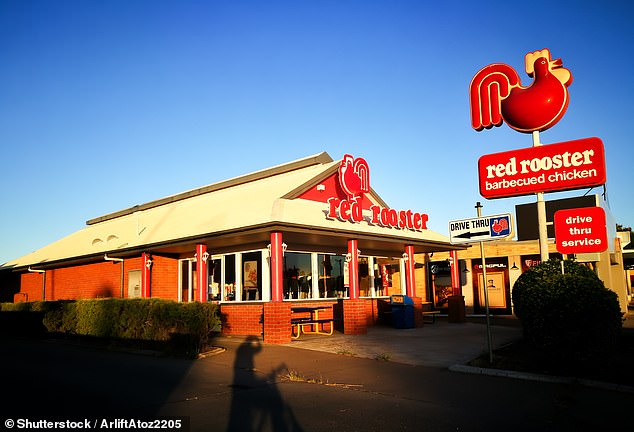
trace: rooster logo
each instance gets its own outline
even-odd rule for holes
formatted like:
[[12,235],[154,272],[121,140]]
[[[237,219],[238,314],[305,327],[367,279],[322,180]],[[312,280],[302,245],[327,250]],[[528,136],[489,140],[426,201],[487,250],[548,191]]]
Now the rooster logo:
[[550,51],[544,49],[526,54],[525,59],[525,68],[528,75],[534,78],[534,82],[526,88],[521,85],[519,76],[513,68],[505,64],[499,63],[486,66],[475,75],[470,85],[471,119],[473,128],[477,131],[501,125],[504,120],[512,129],[525,133],[547,130],[561,119],[567,109],[569,101],[568,87],[573,79],[569,70],[562,67],[561,59],[552,61]]
[[370,188],[369,167],[366,161],[362,158],[353,158],[353,156],[346,154],[343,158],[339,167],[339,177],[340,183],[344,191],[350,200],[360,197],[365,193],[369,192]]

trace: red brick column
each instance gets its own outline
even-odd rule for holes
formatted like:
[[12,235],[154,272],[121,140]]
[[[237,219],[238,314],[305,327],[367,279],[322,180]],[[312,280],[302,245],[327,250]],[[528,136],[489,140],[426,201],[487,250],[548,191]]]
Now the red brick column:
[[263,338],[265,343],[277,344],[288,343],[291,341],[291,304],[283,302],[269,302],[264,303],[263,314],[263,320],[264,324],[263,329]]
[[365,306],[365,300],[361,299],[343,299],[343,320],[344,334],[351,334],[355,335],[367,333],[367,324]]
[[424,323],[423,317],[423,313],[422,298],[420,297],[412,297],[412,298],[414,305],[414,325],[416,328],[423,327]]

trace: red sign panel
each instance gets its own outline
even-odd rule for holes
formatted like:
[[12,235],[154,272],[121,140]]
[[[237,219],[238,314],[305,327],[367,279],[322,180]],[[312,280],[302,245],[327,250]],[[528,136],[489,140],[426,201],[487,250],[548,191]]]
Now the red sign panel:
[[606,180],[605,155],[602,141],[597,137],[583,139],[481,156],[478,162],[480,192],[482,196],[488,199],[526,195],[541,192],[552,192],[592,187],[604,184]]
[[581,208],[562,210],[555,212],[554,219],[555,234],[557,251],[563,254],[571,254],[601,252],[607,250],[608,244],[605,211],[600,207],[589,207],[585,208]]

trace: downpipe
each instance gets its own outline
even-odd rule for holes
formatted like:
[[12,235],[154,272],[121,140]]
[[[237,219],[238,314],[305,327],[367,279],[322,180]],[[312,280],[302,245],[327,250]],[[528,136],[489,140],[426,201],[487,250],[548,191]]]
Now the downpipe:
[[107,254],[104,254],[104,260],[114,262],[120,262],[121,264],[120,277],[120,298],[124,298],[124,259],[120,258],[108,257]]
[[43,275],[42,286],[42,301],[46,301],[46,296],[45,298],[46,292],[46,271],[44,270],[33,269],[29,266],[27,270],[32,273],[40,273]]

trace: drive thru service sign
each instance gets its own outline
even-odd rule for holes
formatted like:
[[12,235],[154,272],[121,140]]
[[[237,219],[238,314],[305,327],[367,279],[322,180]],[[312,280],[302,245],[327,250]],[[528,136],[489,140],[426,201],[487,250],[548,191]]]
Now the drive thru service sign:
[[512,220],[510,214],[502,214],[500,215],[488,216],[452,221],[449,222],[450,240],[452,244],[461,243],[470,243],[475,242],[501,239],[510,236],[512,232]]
[[580,208],[561,210],[554,213],[554,221],[556,244],[557,251],[563,254],[594,253],[605,251],[608,247],[605,211],[600,207],[588,207],[584,208]]

